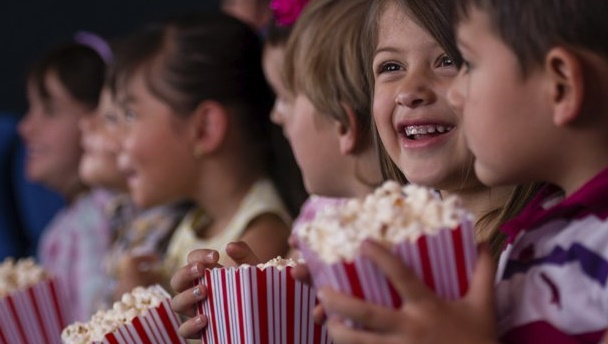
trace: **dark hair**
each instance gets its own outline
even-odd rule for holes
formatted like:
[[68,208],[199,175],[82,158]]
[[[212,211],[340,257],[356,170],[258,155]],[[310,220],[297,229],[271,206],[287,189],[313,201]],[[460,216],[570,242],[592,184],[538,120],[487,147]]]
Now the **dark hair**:
[[105,63],[100,55],[90,47],[76,43],[70,43],[59,46],[51,51],[34,65],[30,71],[28,77],[28,82],[32,83],[42,98],[47,100],[49,96],[45,80],[48,73],[52,71],[56,72],[59,80],[71,96],[91,109],[97,107],[100,93],[104,82],[106,67]]
[[455,0],[455,19],[456,23],[468,17],[471,9],[476,8],[486,13],[489,17],[492,28],[513,51],[517,57],[521,67],[523,75],[527,75],[531,68],[542,64],[546,54],[552,47],[559,45],[590,50],[608,59],[608,22],[605,17],[608,12],[608,2],[604,0],[511,0],[507,1],[495,0]]
[[200,103],[206,100],[213,100],[219,102],[229,110],[247,141],[253,143],[247,147],[253,148],[252,161],[267,162],[269,147],[268,135],[270,126],[269,114],[272,104],[272,94],[265,80],[261,67],[261,42],[255,32],[246,24],[228,15],[214,12],[204,12],[173,17],[160,22],[151,24],[134,33],[119,44],[115,60],[114,81],[114,90],[123,89],[136,71],[144,70],[147,86],[152,94],[172,108],[180,116],[189,116]]

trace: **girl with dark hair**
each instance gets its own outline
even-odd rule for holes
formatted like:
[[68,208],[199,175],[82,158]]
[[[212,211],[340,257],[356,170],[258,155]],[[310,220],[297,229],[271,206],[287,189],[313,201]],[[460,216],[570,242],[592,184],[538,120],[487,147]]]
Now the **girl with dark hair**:
[[97,51],[88,46],[71,43],[56,48],[35,65],[28,76],[27,89],[29,109],[19,126],[19,131],[26,145],[26,173],[28,178],[62,194],[66,199],[67,207],[58,213],[43,232],[38,251],[38,256],[42,265],[65,284],[74,320],[85,320],[95,311],[94,302],[103,288],[104,280],[101,270],[101,261],[107,250],[110,238],[109,227],[104,210],[111,197],[109,193],[99,190],[90,190],[79,176],[79,164],[82,153],[80,142],[81,133],[78,124],[81,119],[92,116],[96,109],[104,78],[106,66],[103,59]]
[[[203,13],[174,18],[144,28],[125,40],[116,59],[115,87],[126,121],[119,160],[120,167],[127,175],[129,189],[135,203],[143,208],[185,200],[194,202],[198,208],[186,216],[172,237],[165,262],[168,274],[186,263],[187,254],[195,248],[210,248],[223,251],[227,243],[236,240],[244,240],[265,260],[286,253],[291,219],[269,175],[269,163],[272,157],[269,135],[272,95],[264,79],[261,67],[261,44],[255,32],[245,24],[227,15],[216,13]],[[230,258],[226,257],[221,264],[234,265]]]

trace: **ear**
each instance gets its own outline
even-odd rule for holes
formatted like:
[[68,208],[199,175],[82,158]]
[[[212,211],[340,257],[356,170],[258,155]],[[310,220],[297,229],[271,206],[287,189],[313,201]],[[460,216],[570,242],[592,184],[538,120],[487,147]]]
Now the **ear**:
[[358,147],[358,138],[360,129],[357,121],[356,116],[351,106],[343,103],[342,106],[345,112],[347,119],[347,124],[336,120],[336,128],[338,133],[340,152],[345,155],[351,154],[355,152]]
[[194,147],[194,155],[198,158],[216,151],[221,145],[226,137],[229,118],[228,109],[219,102],[208,100],[200,103],[195,110],[191,117],[191,127],[190,131]]
[[553,121],[556,126],[564,126],[570,124],[580,115],[584,88],[583,71],[583,67],[579,58],[570,51],[562,47],[557,47],[550,50],[546,55],[545,64],[546,70],[550,78],[551,86],[551,99],[553,107]]

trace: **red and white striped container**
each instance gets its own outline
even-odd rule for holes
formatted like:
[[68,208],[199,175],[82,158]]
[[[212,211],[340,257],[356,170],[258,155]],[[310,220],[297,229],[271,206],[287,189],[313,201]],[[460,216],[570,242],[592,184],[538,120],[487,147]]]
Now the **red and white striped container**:
[[[393,252],[408,266],[412,269],[421,280],[441,297],[452,300],[462,297],[468,289],[469,283],[477,256],[476,244],[474,239],[472,223],[467,221],[455,229],[443,229],[433,234],[423,236],[414,242],[408,241],[397,244],[393,247]],[[319,288],[327,286],[346,294],[383,306],[398,308],[406,300],[402,300],[386,277],[375,264],[365,257],[359,256],[351,262],[340,262],[332,264],[325,264],[319,256],[303,243],[300,248],[304,258],[309,265],[315,287]]]
[[30,287],[13,292],[4,297],[0,298],[0,344],[39,343],[61,343],[61,332],[64,327],[71,322],[71,318],[65,296],[64,291],[57,279],[52,278],[40,282]]
[[159,306],[149,309],[146,314],[136,317],[128,324],[123,325],[113,332],[106,334],[103,341],[93,342],[96,344],[138,344],[142,343],[153,344],[178,343],[187,344],[186,340],[178,335],[178,330],[180,321],[177,315],[172,310],[170,306],[170,299],[166,298]]
[[291,267],[278,268],[274,267],[259,268],[250,266],[242,266],[238,268],[222,268],[207,270],[201,282],[207,286],[208,298],[198,305],[199,312],[207,316],[208,324],[203,331],[202,342],[206,344],[238,343],[247,344],[282,344],[286,343],[319,344],[330,343],[325,326],[318,325],[313,321],[312,311],[317,302],[314,289],[292,278]]

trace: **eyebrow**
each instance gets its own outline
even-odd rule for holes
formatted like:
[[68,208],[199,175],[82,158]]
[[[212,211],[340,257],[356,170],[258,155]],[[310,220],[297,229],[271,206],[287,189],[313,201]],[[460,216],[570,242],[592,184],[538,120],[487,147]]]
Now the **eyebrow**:
[[397,53],[399,52],[399,49],[392,47],[388,46],[386,47],[381,47],[375,50],[373,55],[374,57],[380,53],[384,52]]

